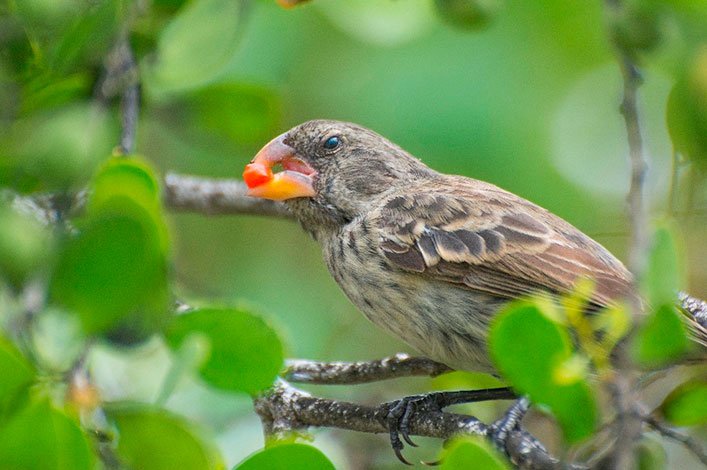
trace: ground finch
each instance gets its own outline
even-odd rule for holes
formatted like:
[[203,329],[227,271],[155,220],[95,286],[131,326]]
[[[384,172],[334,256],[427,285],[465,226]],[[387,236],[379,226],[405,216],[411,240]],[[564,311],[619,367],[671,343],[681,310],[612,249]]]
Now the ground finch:
[[[425,355],[456,369],[493,371],[486,350],[487,329],[494,314],[506,301],[530,294],[555,294],[568,292],[579,278],[586,277],[596,281],[591,304],[594,309],[633,295],[631,275],[622,264],[602,246],[565,221],[533,203],[493,185],[466,177],[446,175],[435,171],[380,135],[354,124],[321,120],[307,122],[274,139],[261,150],[243,174],[252,196],[285,201],[304,228],[321,244],[328,268],[347,296],[371,321],[405,341]],[[284,171],[272,173],[277,164]]]

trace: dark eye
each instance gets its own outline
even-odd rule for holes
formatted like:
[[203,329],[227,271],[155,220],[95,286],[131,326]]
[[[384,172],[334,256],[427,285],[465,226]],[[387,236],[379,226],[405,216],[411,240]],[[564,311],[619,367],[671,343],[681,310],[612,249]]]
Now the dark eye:
[[328,150],[332,150],[338,147],[341,143],[341,139],[337,136],[334,136],[330,137],[324,142],[323,147]]

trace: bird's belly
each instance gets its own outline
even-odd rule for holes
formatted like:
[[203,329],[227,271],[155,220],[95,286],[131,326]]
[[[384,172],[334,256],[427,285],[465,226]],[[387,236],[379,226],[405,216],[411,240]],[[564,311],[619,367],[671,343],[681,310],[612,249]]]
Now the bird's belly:
[[386,261],[372,253],[357,257],[358,250],[336,250],[325,254],[330,272],[347,296],[364,314],[372,322],[401,339],[431,359],[444,363],[456,369],[492,372],[492,367],[487,356],[486,341],[489,320],[502,303],[497,299],[449,283],[428,279],[419,274],[400,271],[388,265]]

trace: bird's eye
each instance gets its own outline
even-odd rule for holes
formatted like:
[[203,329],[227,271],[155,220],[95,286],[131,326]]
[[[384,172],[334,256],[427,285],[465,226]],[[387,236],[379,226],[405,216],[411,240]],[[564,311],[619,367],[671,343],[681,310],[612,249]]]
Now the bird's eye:
[[328,150],[332,150],[338,147],[341,143],[341,139],[337,136],[333,136],[329,138],[323,143],[323,147]]

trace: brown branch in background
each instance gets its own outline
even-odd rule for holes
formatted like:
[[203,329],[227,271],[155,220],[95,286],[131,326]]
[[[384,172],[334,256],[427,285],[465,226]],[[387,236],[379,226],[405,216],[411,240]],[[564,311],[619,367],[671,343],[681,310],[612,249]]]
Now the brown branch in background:
[[297,359],[288,360],[283,375],[285,379],[292,382],[329,385],[340,384],[358,384],[386,380],[399,377],[422,376],[436,377],[441,374],[453,371],[448,366],[422,357],[413,357],[403,353],[398,354],[380,360],[353,362],[321,362]]
[[[647,216],[644,201],[644,187],[647,164],[644,152],[638,112],[638,89],[641,84],[641,77],[635,59],[634,51],[627,48],[619,38],[621,18],[626,14],[626,7],[621,0],[605,0],[607,12],[610,17],[609,34],[623,78],[623,98],[619,109],[623,117],[627,135],[631,172],[630,187],[627,197],[630,228],[630,241],[628,249],[628,267],[636,279],[642,269],[646,260],[647,236]],[[627,350],[628,341],[624,341],[616,350],[614,363],[616,369],[611,380],[606,384],[611,396],[616,415],[612,431],[615,439],[608,457],[612,468],[634,468],[635,462],[634,444],[640,438],[642,430],[636,384],[637,378]],[[636,299],[631,307],[634,319],[633,326],[635,331],[641,309],[640,301]]]
[[243,214],[272,216],[295,220],[292,215],[284,204],[277,202],[261,199],[251,198],[246,195],[247,187],[242,181],[232,180],[219,180],[186,175],[170,174],[164,178],[164,192],[163,199],[166,206],[176,211],[193,212],[209,215],[224,214]]
[[140,104],[139,72],[126,31],[120,35],[116,43],[107,56],[104,65],[104,73],[100,80],[95,93],[97,101],[103,105],[113,97],[120,96],[121,135],[116,152],[121,155],[128,155],[134,152]]
[[630,226],[630,237],[628,267],[635,274],[640,272],[645,259],[645,252],[647,245],[647,212],[644,202],[645,178],[648,166],[644,150],[643,139],[641,133],[638,105],[638,89],[642,83],[641,75],[635,60],[635,53],[627,49],[619,38],[620,34],[618,21],[626,14],[622,0],[604,0],[610,17],[609,33],[623,80],[623,96],[619,111],[623,117],[627,135],[631,173],[630,186],[627,197]]
[[125,67],[125,71],[128,81],[125,85],[121,98],[121,107],[122,129],[120,140],[120,151],[125,155],[133,153],[135,149],[135,144],[139,111],[140,93],[138,71],[131,48],[130,47],[127,38],[123,38],[120,43],[121,56],[123,60],[122,66]]
[[628,266],[634,275],[640,272],[644,264],[647,245],[647,215],[644,200],[644,186],[647,169],[647,163],[644,152],[639,120],[637,97],[637,90],[641,83],[640,71],[626,52],[619,52],[619,60],[623,77],[623,99],[620,110],[624,118],[629,146],[629,150],[631,169],[631,179],[628,199],[631,241],[629,247]]
[[661,435],[665,437],[673,440],[681,444],[686,448],[703,464],[707,467],[707,451],[696,441],[689,436],[683,434],[678,432],[666,425],[656,418],[652,416],[644,417],[644,421],[652,428]]

